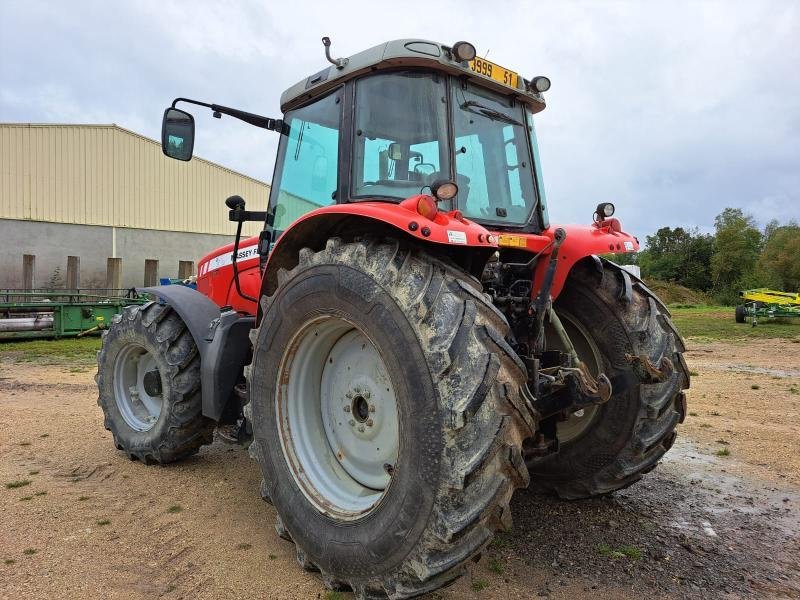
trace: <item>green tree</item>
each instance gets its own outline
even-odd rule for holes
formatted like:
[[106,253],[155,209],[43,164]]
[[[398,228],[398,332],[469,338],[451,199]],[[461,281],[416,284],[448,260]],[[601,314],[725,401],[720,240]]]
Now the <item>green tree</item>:
[[686,230],[680,227],[676,228],[664,227],[646,239],[646,249],[640,253],[639,262],[644,276],[657,279],[676,282],[686,287],[706,291],[711,288],[710,260],[713,252],[714,236],[700,234],[698,230]]
[[715,219],[716,236],[713,254],[711,258],[711,270],[715,294],[720,301],[731,303],[736,301],[738,289],[746,287],[753,282],[756,262],[761,250],[762,235],[751,216],[745,215],[741,209],[726,208]]
[[782,290],[793,292],[800,290],[800,226],[793,221],[783,226],[772,226],[768,225],[764,235],[765,240],[761,254],[757,262],[757,272],[766,285],[774,286]]

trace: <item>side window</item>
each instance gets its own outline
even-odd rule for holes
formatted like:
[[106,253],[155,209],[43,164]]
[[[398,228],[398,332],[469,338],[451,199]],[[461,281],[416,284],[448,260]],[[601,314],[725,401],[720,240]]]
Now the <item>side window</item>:
[[477,134],[473,134],[455,138],[457,183],[459,190],[460,205],[462,210],[470,215],[489,217],[489,201],[483,147]]
[[334,203],[337,186],[339,136],[341,103],[337,103],[336,93],[305,107],[286,113],[285,120],[289,127],[289,133],[281,140],[272,201],[277,208],[274,226],[277,231],[285,230],[294,220],[317,208]]
[[524,208],[526,205],[523,194],[520,176],[520,169],[524,168],[520,162],[517,151],[517,141],[514,137],[515,133],[515,129],[510,125],[503,128],[503,134],[506,156],[506,165],[508,172],[510,199],[511,205]]

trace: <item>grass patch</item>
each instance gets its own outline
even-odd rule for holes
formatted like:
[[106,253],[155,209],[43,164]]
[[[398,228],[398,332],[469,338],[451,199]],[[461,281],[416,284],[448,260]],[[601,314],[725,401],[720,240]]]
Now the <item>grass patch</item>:
[[252,548],[252,545],[248,543],[241,543],[237,545],[237,549],[240,550],[248,550]]
[[76,499],[79,501],[85,501],[89,499],[89,497],[87,496],[80,496]]
[[49,434],[48,433],[44,433],[40,435],[40,438],[45,438],[49,437]]
[[489,582],[483,579],[479,579],[472,582],[471,586],[474,591],[479,592],[489,587]]
[[106,526],[111,524],[111,521],[107,519],[103,519],[96,522],[97,525],[100,526]]
[[277,557],[277,555],[273,554],[269,554],[268,557],[271,560],[275,560]]
[[11,565],[15,564],[16,561],[12,559],[5,559],[3,563],[7,565]]
[[710,428],[711,426],[710,424],[706,423],[703,423],[699,424],[699,427],[704,428]]
[[730,455],[731,453],[728,447],[723,447],[725,448],[720,449],[715,452],[716,456],[725,457]]
[[696,306],[691,308],[671,307],[673,321],[681,334],[685,337],[700,338],[710,340],[739,340],[781,338],[800,343],[800,319],[786,320],[780,322],[774,321],[760,321],[756,327],[752,327],[749,323],[745,324],[736,323],[734,319],[734,307],[706,306]]
[[48,492],[43,490],[41,491],[35,492],[34,496],[43,496],[48,494]]
[[757,384],[752,384],[751,387],[752,390],[756,390],[760,389],[760,386]]
[[490,571],[499,575],[503,574],[505,570],[505,566],[503,564],[498,558],[493,558],[488,561],[488,567]]
[[181,505],[176,504],[171,506],[167,509],[167,513],[171,513],[173,514],[182,512],[183,508]]
[[510,544],[510,539],[507,535],[497,534],[490,543],[489,547],[496,549],[500,549],[508,547]]
[[23,487],[29,485],[31,482],[31,480],[24,479],[26,480],[18,480],[6,483],[5,486],[8,489],[15,489]]
[[698,414],[697,412],[690,411],[692,412],[689,412],[689,416],[695,417],[699,415]]
[[65,362],[89,366],[96,361],[96,353],[101,347],[101,337],[87,337],[78,338],[64,338],[57,340],[36,340],[4,342],[0,345],[0,358],[5,358],[17,362],[37,362],[43,364],[60,364]]
[[33,499],[33,496],[25,496],[18,499],[21,501],[29,501]]
[[23,551],[23,554],[28,555],[28,556],[33,555],[37,553],[37,550],[33,548],[28,548]]
[[699,376],[699,372],[695,370],[690,370],[689,373],[690,376],[695,377]]
[[29,475],[36,475],[40,473],[40,471],[38,470],[31,470],[30,472],[29,470]]
[[325,595],[325,600],[344,600],[344,597],[341,592],[335,591],[327,591]]
[[642,550],[634,546],[625,545],[617,547],[613,547],[606,543],[598,545],[597,550],[600,555],[616,559],[621,558],[628,558],[634,560],[640,559],[642,555]]

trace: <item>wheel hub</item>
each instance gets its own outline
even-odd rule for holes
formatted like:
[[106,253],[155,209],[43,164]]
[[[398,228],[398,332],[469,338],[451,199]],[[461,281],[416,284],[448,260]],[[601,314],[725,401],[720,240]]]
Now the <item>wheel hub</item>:
[[117,356],[114,365],[114,394],[117,407],[126,424],[136,431],[146,431],[152,428],[160,417],[163,399],[162,379],[154,357],[143,347],[131,344],[123,348]]

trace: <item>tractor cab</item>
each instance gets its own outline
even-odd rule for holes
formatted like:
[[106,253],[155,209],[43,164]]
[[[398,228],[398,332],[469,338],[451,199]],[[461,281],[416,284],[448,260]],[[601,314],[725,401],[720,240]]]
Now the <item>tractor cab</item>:
[[450,46],[419,40],[402,40],[385,43],[345,59],[330,59],[333,65],[288,89],[281,97],[287,134],[281,138],[269,206],[278,208],[274,228],[279,233],[305,212],[328,204],[370,201],[399,202],[421,193],[429,193],[438,182],[452,182],[450,198],[439,195],[440,208],[460,210],[465,217],[496,229],[542,230],[547,219],[532,116],[545,107],[540,91],[550,86],[545,77],[528,81],[514,72],[477,57],[473,45],[462,41]]

